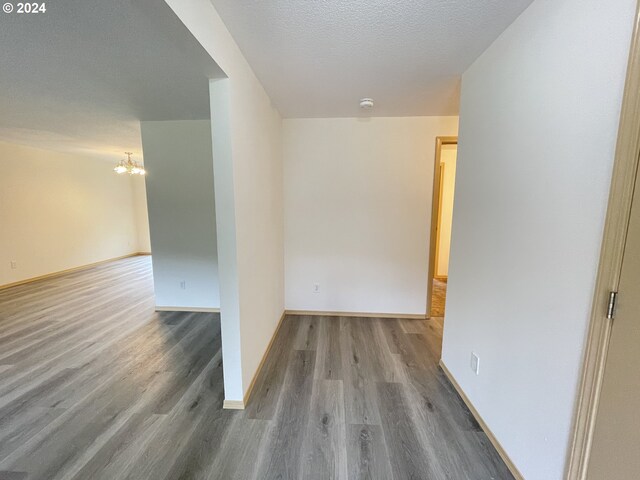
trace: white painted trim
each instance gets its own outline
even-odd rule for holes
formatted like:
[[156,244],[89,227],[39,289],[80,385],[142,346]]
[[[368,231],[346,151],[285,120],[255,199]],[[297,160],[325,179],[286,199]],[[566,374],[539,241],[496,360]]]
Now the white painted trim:
[[285,315],[299,315],[322,316],[332,316],[353,317],[376,318],[393,318],[410,319],[423,320],[428,318],[426,314],[411,314],[389,313],[356,312],[342,312],[324,311],[302,310],[286,310]]
[[229,400],[225,399],[223,402],[223,409],[234,410],[244,410],[245,406],[244,401],[240,400]]
[[220,313],[220,308],[198,307],[187,307],[165,306],[156,306],[154,311],[163,312],[195,312],[216,313]]

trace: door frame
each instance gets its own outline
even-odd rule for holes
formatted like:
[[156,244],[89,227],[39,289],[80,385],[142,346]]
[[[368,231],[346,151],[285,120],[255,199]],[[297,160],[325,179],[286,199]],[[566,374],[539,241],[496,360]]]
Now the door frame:
[[434,263],[433,278],[435,279],[442,280],[447,278],[447,276],[442,276],[437,274],[439,269],[440,237],[439,233],[442,217],[442,212],[443,186],[446,167],[445,162],[439,161],[439,166],[438,173],[439,177],[438,182],[438,211],[436,219],[436,230]]
[[458,145],[458,136],[438,136],[436,139],[432,199],[431,220],[430,233],[427,293],[426,318],[431,318],[432,291],[435,274],[436,258],[439,245],[438,246],[437,228],[440,216],[441,204],[441,170],[440,166],[441,160],[441,150],[443,145]]
[[574,414],[573,435],[567,463],[567,480],[584,480],[587,476],[590,453],[612,326],[612,322],[606,315],[610,292],[617,292],[619,284],[633,195],[640,156],[640,1],[636,11],[623,98],[612,177],[599,263],[583,362],[581,379]]

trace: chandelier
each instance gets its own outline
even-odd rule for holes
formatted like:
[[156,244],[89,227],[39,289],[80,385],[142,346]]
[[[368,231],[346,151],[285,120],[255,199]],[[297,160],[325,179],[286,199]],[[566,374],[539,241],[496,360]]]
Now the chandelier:
[[128,156],[127,160],[122,160],[114,167],[114,171],[119,174],[127,173],[130,175],[145,175],[146,173],[145,169],[141,165],[136,162],[131,160],[132,152],[124,152]]

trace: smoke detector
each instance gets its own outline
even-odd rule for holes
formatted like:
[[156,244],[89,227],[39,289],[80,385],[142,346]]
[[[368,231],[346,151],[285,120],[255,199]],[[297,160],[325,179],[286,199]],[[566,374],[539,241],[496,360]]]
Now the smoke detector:
[[362,98],[359,103],[360,107],[364,109],[369,109],[373,107],[374,103],[372,98]]

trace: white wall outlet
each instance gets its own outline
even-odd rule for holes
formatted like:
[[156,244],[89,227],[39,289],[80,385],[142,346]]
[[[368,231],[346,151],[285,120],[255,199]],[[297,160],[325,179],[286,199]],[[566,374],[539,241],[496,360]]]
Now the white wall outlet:
[[183,280],[181,281],[180,282],[180,289],[185,290],[186,290],[186,282],[187,281]]
[[14,260],[10,262],[10,268],[13,269],[17,269],[17,262]]
[[313,288],[313,293],[319,293],[320,289],[320,287],[319,283],[314,283]]
[[471,354],[471,360],[470,364],[471,368],[475,373],[477,375],[479,375],[479,366],[480,360],[478,355],[473,352]]

